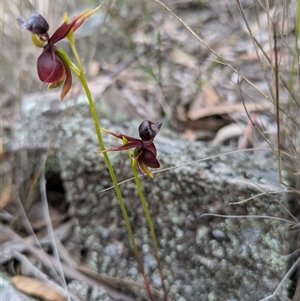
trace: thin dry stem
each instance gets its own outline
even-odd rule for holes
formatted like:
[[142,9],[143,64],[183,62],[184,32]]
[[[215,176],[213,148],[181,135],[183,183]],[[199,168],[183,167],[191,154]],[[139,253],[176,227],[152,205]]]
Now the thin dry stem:
[[[268,194],[265,192],[261,192],[263,193],[260,193],[244,200],[237,202],[232,202],[228,204],[231,205],[239,205],[244,204],[250,201],[255,199],[256,198],[267,195]],[[295,192],[291,190],[285,191],[287,190],[282,190],[280,191],[270,191],[267,193],[271,194],[275,194],[288,193],[292,193]]]
[[209,216],[225,218],[234,219],[269,219],[284,222],[294,226],[299,224],[298,222],[296,223],[287,219],[272,216],[264,215],[225,215],[210,213],[205,213],[201,215],[200,216],[200,217],[204,217]]

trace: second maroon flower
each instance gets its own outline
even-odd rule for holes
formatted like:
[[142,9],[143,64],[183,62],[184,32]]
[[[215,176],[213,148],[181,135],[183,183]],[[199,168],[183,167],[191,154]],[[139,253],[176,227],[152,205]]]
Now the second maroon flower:
[[101,152],[118,151],[126,150],[134,148],[134,159],[133,165],[136,165],[140,173],[153,177],[153,176],[148,167],[155,168],[159,168],[160,164],[156,157],[157,153],[156,148],[153,141],[160,129],[162,124],[161,122],[156,123],[146,120],[140,124],[138,131],[140,135],[141,139],[136,138],[123,134],[114,132],[106,129],[101,129],[104,131],[126,142],[126,143],[118,147],[109,148]]

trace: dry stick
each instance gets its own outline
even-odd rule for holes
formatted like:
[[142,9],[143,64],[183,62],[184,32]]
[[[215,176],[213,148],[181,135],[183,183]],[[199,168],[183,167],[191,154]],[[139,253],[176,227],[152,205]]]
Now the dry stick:
[[271,93],[274,100],[275,98],[275,106],[276,104],[276,97],[274,91],[274,74],[276,74],[275,68],[277,67],[275,65],[274,67],[272,51],[273,47],[272,46],[272,42],[274,38],[274,31],[272,37],[272,25],[273,23],[270,16],[270,11],[269,0],[266,0],[266,11],[268,27],[268,32],[269,40],[268,38],[270,53],[270,58],[269,56],[271,68],[272,72],[271,73]]
[[268,96],[260,90],[250,81],[244,76],[241,74],[239,74],[238,70],[237,70],[228,63],[214,50],[201,38],[180,18],[168,7],[163,3],[159,0],[152,0],[162,6],[165,9],[176,19],[196,38],[199,41],[210,51],[226,66],[231,69],[234,73],[238,74],[244,80],[253,88],[265,98],[268,100],[270,100]]
[[[34,231],[25,211],[22,201],[16,188],[15,185],[12,185],[12,195],[15,202],[16,209],[17,211],[17,217],[15,218],[19,218],[27,234],[31,235],[35,235]],[[36,241],[38,241],[38,240],[35,236]]]
[[[27,256],[24,255],[20,252],[18,250],[12,249],[11,252],[12,257],[18,261],[26,270],[26,271],[30,271],[30,274],[26,272],[25,274],[28,276],[36,278],[44,281],[48,281],[48,276],[37,267],[29,260]],[[56,285],[57,290],[60,291],[61,291],[62,288],[58,285]],[[64,294],[65,296],[65,292],[64,290]],[[21,269],[22,271],[24,270],[22,269]]]
[[[85,275],[91,278],[104,283],[105,284],[112,286],[116,288],[123,288],[121,287],[130,288],[137,288],[141,290],[145,291],[144,285],[140,283],[127,279],[117,278],[110,276],[98,273],[96,273],[86,268],[82,267],[77,267],[77,271],[79,271]],[[154,296],[158,298],[162,299],[164,298],[164,294],[158,290],[151,287],[151,290]],[[174,301],[173,299],[169,298],[168,297],[168,301]]]

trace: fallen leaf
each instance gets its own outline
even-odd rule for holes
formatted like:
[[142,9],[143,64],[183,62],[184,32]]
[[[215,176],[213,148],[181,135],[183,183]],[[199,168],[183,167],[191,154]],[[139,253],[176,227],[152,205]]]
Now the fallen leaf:
[[[245,109],[243,104],[227,104],[225,105],[221,105],[204,107],[192,110],[189,111],[187,115],[191,120],[195,120],[214,115],[221,115],[228,114],[236,112],[244,111]],[[254,111],[266,111],[271,110],[274,104],[270,103],[258,104],[256,103],[245,103],[246,110],[249,112]]]
[[222,142],[231,138],[241,136],[244,132],[246,127],[247,126],[234,123],[230,124],[221,128],[217,133],[211,143],[212,146],[216,146],[222,143]]
[[198,112],[203,110],[203,108],[219,105],[221,104],[221,99],[215,90],[215,89],[209,82],[202,87],[200,91],[198,91],[195,98],[192,103],[190,107],[189,112],[193,112],[196,111]]
[[45,301],[67,301],[67,298],[60,293],[58,292],[52,287],[43,281],[39,280],[40,279],[24,276],[16,276],[12,278],[12,282],[15,287],[22,292],[27,294],[41,299]]
[[186,128],[185,133],[184,131],[184,136],[187,140],[191,141],[195,141],[197,139],[196,134],[194,130],[189,128]]
[[153,37],[157,36],[156,35],[150,34],[145,33],[144,31],[140,30],[141,31],[137,31],[134,35],[133,33],[132,40],[133,42],[139,45],[150,45],[154,42]]
[[101,97],[105,90],[109,87],[114,83],[115,79],[109,76],[101,75],[92,79],[89,83],[89,87],[94,99],[99,98]]
[[174,40],[178,42],[180,43],[178,44],[185,44],[189,37],[188,33],[185,31],[179,26],[178,27],[178,22],[174,21],[173,19],[169,19],[164,23],[163,28],[169,37]]
[[198,67],[197,68],[198,63],[197,59],[196,59],[188,54],[182,50],[178,48],[177,48],[173,50],[171,56],[172,61],[176,64],[182,65],[190,69],[192,69],[196,70]]
[[257,122],[256,121],[257,114],[256,113],[252,113],[250,117],[252,119],[249,119],[243,135],[240,138],[238,142],[238,149],[245,149],[249,143],[250,142],[253,140],[253,135],[254,127],[253,123]]

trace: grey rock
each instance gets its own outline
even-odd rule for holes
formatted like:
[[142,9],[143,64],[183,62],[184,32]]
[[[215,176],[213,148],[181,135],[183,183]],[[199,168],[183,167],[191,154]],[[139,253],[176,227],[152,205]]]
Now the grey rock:
[[[165,128],[157,137],[156,144],[162,169],[178,166],[155,174],[154,179],[140,178],[157,234],[166,286],[173,300],[245,300],[259,300],[273,293],[287,271],[289,263],[281,256],[290,252],[292,238],[289,235],[290,226],[286,223],[266,218],[225,218],[201,215],[207,213],[224,215],[247,216],[255,215],[287,218],[287,214],[277,202],[267,195],[262,195],[240,205],[230,205],[230,203],[244,200],[261,192],[252,182],[256,183],[269,190],[282,190],[277,181],[276,174],[276,161],[273,156],[268,159],[256,153],[248,151],[212,157],[219,154],[229,152],[230,148],[213,148],[204,143],[184,141]],[[39,149],[41,157],[52,145],[53,154],[48,160],[49,169],[60,174],[70,206],[70,211],[78,220],[77,232],[82,246],[88,250],[86,260],[90,267],[96,271],[113,276],[127,278],[142,282],[141,276],[136,274],[138,267],[132,251],[118,201],[113,190],[103,191],[112,185],[108,172],[98,146],[94,127],[86,106],[77,104],[68,111],[63,107],[71,106],[57,101],[36,106],[26,103],[23,108],[23,116],[17,129],[18,141],[23,137],[22,146],[34,150],[35,157]],[[158,280],[156,267],[153,263],[152,246],[144,214],[133,181],[128,181],[120,186],[139,248],[144,251],[145,269],[153,286],[160,290],[161,285]],[[131,167],[126,152],[109,154],[119,182],[132,177]],[[125,122],[121,124],[113,124],[106,120],[101,120],[101,126],[130,135],[137,136],[138,122]],[[120,145],[120,140],[104,135],[106,147]],[[281,300],[287,295],[286,284],[272,300]],[[284,206],[289,206],[284,195],[277,195]],[[12,149],[19,147],[12,143]]]

